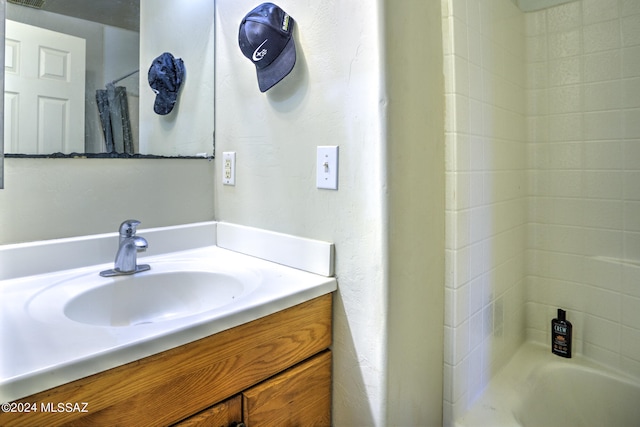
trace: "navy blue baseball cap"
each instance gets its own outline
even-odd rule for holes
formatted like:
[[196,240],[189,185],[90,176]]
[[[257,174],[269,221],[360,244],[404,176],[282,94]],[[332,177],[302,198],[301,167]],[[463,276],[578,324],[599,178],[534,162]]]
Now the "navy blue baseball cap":
[[156,95],[154,106],[154,111],[160,115],[165,115],[171,112],[176,102],[179,91],[185,77],[185,68],[182,59],[174,57],[171,53],[166,52],[155,58],[150,68],[148,74],[148,78],[149,84]]
[[253,62],[256,68],[259,88],[261,92],[265,92],[280,81],[292,71],[296,61],[296,54],[295,45],[292,35],[294,24],[293,18],[276,5],[272,3],[263,3],[252,10],[244,17],[240,25],[238,38],[240,48],[245,56]]

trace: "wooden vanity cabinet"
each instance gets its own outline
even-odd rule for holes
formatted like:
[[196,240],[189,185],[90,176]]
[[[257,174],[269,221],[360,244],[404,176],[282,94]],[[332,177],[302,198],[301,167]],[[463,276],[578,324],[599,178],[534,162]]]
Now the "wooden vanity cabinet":
[[273,314],[185,345],[35,394],[19,401],[34,403],[40,408],[42,403],[87,403],[86,412],[62,412],[0,413],[0,426],[64,425],[93,426],[111,425],[179,426],[195,426],[202,425],[227,427],[243,421],[248,427],[302,425],[330,425],[331,377],[331,327],[332,295],[328,294]]
[[176,424],[175,427],[224,427],[237,426],[241,422],[248,427],[266,427],[331,426],[331,352],[327,350],[259,384],[244,391],[239,395],[217,405]]

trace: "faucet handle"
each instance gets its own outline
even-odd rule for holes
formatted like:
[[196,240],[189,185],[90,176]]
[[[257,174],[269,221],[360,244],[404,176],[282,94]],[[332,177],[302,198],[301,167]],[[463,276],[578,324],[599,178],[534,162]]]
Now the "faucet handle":
[[133,219],[129,219],[122,222],[119,229],[120,237],[132,237],[136,234],[137,226],[141,224],[141,222],[137,220]]

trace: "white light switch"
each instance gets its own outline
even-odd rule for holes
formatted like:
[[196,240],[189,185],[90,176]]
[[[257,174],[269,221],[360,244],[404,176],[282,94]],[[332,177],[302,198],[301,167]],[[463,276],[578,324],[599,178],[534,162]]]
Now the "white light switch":
[[236,152],[223,152],[223,158],[222,177],[224,185],[228,185],[235,186],[235,168]]
[[338,146],[317,146],[317,188],[337,190],[338,188]]

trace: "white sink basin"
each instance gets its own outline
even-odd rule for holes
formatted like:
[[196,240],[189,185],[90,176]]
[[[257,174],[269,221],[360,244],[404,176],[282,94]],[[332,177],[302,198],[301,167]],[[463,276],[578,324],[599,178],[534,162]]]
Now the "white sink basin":
[[69,301],[64,308],[65,315],[73,321],[101,326],[129,326],[152,323],[201,313],[230,303],[244,294],[247,287],[242,282],[226,274],[212,272],[183,271],[129,276],[102,286],[96,287],[77,296]]
[[80,275],[54,284],[35,295],[28,303],[28,310],[31,315],[44,321],[50,321],[62,317],[72,321],[89,325],[114,327],[135,326],[167,321],[200,314],[232,303],[251,293],[259,284],[259,276],[250,270],[240,272],[236,269],[232,272],[219,268],[197,269],[187,261],[182,262],[160,262],[153,264],[151,270],[131,275],[104,278],[94,273]]

